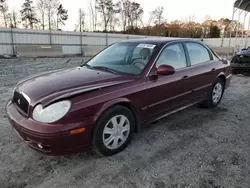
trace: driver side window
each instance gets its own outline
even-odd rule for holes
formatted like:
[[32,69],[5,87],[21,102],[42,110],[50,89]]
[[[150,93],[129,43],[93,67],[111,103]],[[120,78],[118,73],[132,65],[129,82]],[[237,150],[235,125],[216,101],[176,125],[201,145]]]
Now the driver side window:
[[178,44],[173,44],[169,46],[166,47],[162,52],[156,63],[156,64],[157,69],[160,65],[169,65],[175,68],[175,69],[179,69],[187,67],[187,63],[185,52],[182,44],[180,43],[176,43]]

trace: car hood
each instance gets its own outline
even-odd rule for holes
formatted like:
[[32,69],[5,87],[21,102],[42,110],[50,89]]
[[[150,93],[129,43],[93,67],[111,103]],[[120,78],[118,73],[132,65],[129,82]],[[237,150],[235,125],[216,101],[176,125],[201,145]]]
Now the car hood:
[[129,82],[133,80],[133,77],[126,76],[122,75],[117,75],[112,73],[90,69],[85,67],[78,67],[69,69],[62,70],[52,71],[31,76],[21,81],[17,84],[16,89],[17,90],[26,94],[30,99],[31,103],[41,103],[45,105],[52,102],[60,99],[69,97],[91,91],[106,87],[110,87],[112,86]]

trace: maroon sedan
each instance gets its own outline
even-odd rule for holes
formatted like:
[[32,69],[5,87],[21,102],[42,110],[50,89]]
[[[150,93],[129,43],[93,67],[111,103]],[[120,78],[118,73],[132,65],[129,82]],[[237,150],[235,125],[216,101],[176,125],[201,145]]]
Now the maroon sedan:
[[41,152],[53,155],[60,155],[72,152],[84,151],[91,147],[101,155],[113,155],[123,150],[128,144],[134,132],[138,132],[145,122],[151,122],[198,103],[211,108],[217,106],[220,102],[224,92],[231,79],[231,70],[229,62],[218,57],[212,50],[202,43],[193,40],[183,39],[156,38],[154,39],[132,40],[111,45],[80,67],[49,72],[29,77],[19,82],[15,88],[13,96],[6,109],[10,122],[18,135],[31,147]]

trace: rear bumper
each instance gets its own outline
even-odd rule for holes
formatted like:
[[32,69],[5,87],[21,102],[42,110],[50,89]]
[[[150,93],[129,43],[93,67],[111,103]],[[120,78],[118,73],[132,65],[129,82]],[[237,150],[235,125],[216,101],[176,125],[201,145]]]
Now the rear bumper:
[[[27,128],[27,126],[31,125],[35,127],[42,127],[46,125],[35,121],[29,118],[22,116],[17,110],[15,106],[11,103],[9,103],[6,108],[6,112],[10,123],[17,134],[27,145],[36,150],[43,153],[50,155],[63,155],[71,153],[87,151],[89,149],[92,129],[93,126],[87,123],[75,123],[74,126],[76,128],[85,128],[84,132],[72,135],[70,134],[70,130],[66,131],[61,131],[61,127],[57,125],[57,128],[53,127],[53,132],[48,133],[42,132],[38,132]],[[72,125],[65,124],[60,126],[67,126],[72,128]],[[45,130],[48,131],[48,129]]]

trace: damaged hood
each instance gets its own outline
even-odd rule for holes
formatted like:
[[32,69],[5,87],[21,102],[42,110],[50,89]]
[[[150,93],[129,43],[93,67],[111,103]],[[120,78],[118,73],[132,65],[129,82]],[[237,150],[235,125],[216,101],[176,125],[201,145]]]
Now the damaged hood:
[[90,69],[83,67],[77,67],[71,69],[52,71],[48,72],[31,76],[19,82],[16,87],[17,90],[26,94],[30,99],[31,103],[35,104],[40,102],[46,105],[46,103],[64,98],[103,88],[121,84],[129,82],[133,80],[130,76],[118,75],[112,73]]

